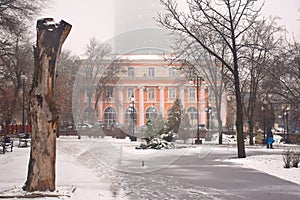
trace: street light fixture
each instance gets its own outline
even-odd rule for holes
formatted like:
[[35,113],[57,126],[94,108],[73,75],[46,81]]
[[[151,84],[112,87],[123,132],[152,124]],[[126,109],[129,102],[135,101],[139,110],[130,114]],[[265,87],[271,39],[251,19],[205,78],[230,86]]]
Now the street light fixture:
[[22,81],[22,94],[23,92],[22,97],[22,133],[25,133],[25,82],[27,79],[27,78],[23,73],[20,77]]
[[280,114],[278,117],[278,124],[279,132],[281,130],[280,128],[281,126],[281,121],[282,123],[281,119],[282,121],[282,116]]
[[200,140],[200,136],[199,123],[199,89],[201,86],[202,81],[204,81],[204,79],[198,75],[195,71],[195,70],[194,66],[191,70],[190,68],[189,74],[190,80],[190,84],[193,84],[196,88],[196,94],[197,110],[197,139],[195,140],[195,144],[202,144],[202,140]]
[[265,107],[263,106],[262,105],[261,109],[263,112],[263,142],[262,142],[264,145],[265,140],[266,142],[265,137]]
[[267,143],[266,138],[266,118],[265,114],[266,106],[267,102],[265,98],[264,97],[262,101],[263,103],[263,107],[262,105],[261,109],[263,112],[263,139],[262,143],[265,144]]
[[290,109],[288,106],[285,110],[284,115],[286,116],[285,120],[286,118],[286,131],[287,135],[286,140],[285,142],[288,143],[290,143],[289,136],[289,123],[288,118]]
[[131,97],[131,102],[129,107],[132,117],[132,134],[134,137],[134,127],[135,119],[134,104],[134,99],[135,101],[134,96]]
[[209,103],[206,105],[208,105],[206,109],[207,115],[207,131],[209,129],[210,125],[210,121],[211,117],[212,109]]

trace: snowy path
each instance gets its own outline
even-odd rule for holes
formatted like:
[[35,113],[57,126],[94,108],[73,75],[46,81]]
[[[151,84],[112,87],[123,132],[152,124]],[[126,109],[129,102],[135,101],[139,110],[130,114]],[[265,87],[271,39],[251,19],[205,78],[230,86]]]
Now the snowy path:
[[[87,150],[88,151],[79,156],[79,160],[85,163],[89,168],[93,168],[97,174],[106,180],[110,180],[111,184],[111,189],[119,200],[126,198],[138,200],[147,199],[156,200],[164,199],[181,200],[198,199],[207,200],[211,199],[218,200],[225,195],[224,191],[206,187],[202,187],[182,182],[172,176],[162,176],[156,173],[157,171],[169,166],[177,160],[181,156],[189,152],[185,149],[168,151],[146,150],[135,150],[134,148],[137,144],[120,140],[111,141],[109,140],[103,140],[95,142],[93,139],[83,139],[82,141]],[[144,161],[144,166],[142,166],[142,161]]]

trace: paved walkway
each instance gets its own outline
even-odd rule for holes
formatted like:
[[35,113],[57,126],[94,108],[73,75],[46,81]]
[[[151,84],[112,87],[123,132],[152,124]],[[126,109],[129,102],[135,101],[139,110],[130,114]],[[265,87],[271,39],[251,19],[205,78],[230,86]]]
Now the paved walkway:
[[123,174],[124,182],[124,187],[128,192],[130,199],[172,199],[205,200],[209,199],[218,200],[238,200],[242,199],[255,200],[300,200],[300,186],[296,184],[265,174],[255,170],[242,168],[240,166],[219,161],[237,156],[233,151],[228,151],[227,147],[223,147],[225,153],[221,154],[213,150],[203,158],[199,158],[199,155],[185,155],[178,158],[174,163],[169,166],[153,172],[138,175],[136,174]]

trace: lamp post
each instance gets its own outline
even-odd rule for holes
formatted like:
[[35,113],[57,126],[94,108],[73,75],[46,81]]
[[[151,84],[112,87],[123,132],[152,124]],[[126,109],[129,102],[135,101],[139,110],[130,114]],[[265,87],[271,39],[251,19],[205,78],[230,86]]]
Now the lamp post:
[[264,97],[262,101],[263,105],[261,108],[261,109],[263,112],[263,139],[262,143],[265,144],[267,143],[266,138],[266,118],[265,114],[266,106],[267,102],[265,98]]
[[278,130],[280,131],[281,124],[282,116],[280,114],[278,117]]
[[[205,139],[207,141],[211,141],[212,135],[212,129],[213,131],[211,123],[212,115],[212,108],[210,104],[208,102],[207,104],[207,108],[205,109],[207,114],[207,125],[206,123],[207,129],[207,133]],[[222,137],[220,134],[219,138],[219,142],[221,145],[220,139],[222,142]]]
[[286,113],[284,109],[283,110],[282,112],[283,116],[283,134],[284,140],[286,137],[285,135],[286,131],[286,122],[285,124],[286,118]]
[[134,100],[135,100],[133,96],[131,98],[131,102],[129,108],[130,106],[130,111],[132,115],[132,134],[134,137],[134,127],[135,119],[134,104]]
[[266,140],[265,135],[265,107],[263,106],[262,105],[261,109],[263,112],[263,139],[262,143],[264,144]]
[[191,68],[193,69],[190,69],[189,74],[190,78],[190,82],[192,82],[196,88],[196,95],[197,111],[197,116],[196,114],[197,120],[197,139],[195,140],[195,144],[202,144],[202,140],[200,140],[200,136],[199,123],[199,89],[201,86],[201,82],[205,80],[202,77],[198,76],[199,75],[195,72],[195,68]]
[[290,143],[289,136],[289,123],[288,118],[290,109],[288,106],[285,110],[284,115],[285,115],[286,123],[286,134],[287,132],[286,137],[286,143]]
[[207,130],[209,130],[210,124],[211,115],[212,109],[209,103],[206,105],[208,105],[206,109],[207,115]]
[[22,81],[22,94],[23,92],[22,97],[22,133],[25,133],[25,81],[27,78],[23,73],[20,77]]

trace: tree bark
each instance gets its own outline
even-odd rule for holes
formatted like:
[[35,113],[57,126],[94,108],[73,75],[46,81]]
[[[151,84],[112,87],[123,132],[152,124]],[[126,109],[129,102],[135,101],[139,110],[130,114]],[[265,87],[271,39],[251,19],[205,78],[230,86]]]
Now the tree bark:
[[31,110],[30,112],[32,125],[31,148],[27,179],[22,189],[26,191],[55,191],[55,174],[56,152],[56,136],[54,129],[57,119],[55,100],[55,92],[56,66],[58,58],[60,54],[62,45],[67,37],[71,29],[71,25],[62,20],[59,24],[55,24],[52,18],[45,18],[37,21],[37,41],[34,53],[35,66],[34,67],[34,73],[32,85],[30,92],[30,102]]
[[243,123],[243,114],[242,99],[240,90],[240,86],[238,77],[237,73],[238,73],[236,70],[235,79],[235,84],[236,102],[236,111],[237,109],[236,118],[237,136],[237,142],[238,158],[245,158],[246,156],[244,140]]

